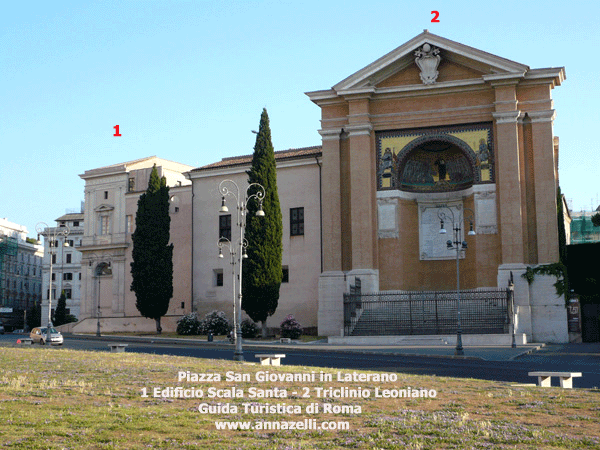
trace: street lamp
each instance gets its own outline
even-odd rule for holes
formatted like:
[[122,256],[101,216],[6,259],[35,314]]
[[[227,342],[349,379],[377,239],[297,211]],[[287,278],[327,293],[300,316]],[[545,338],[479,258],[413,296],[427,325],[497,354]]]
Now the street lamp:
[[[461,240],[461,226],[464,221],[469,221],[469,230],[468,235],[472,236],[476,234],[473,227],[474,214],[472,210],[468,208],[463,208],[470,213],[465,217],[463,212],[459,211],[455,217],[453,210],[446,206],[443,206],[438,213],[438,217],[440,220],[440,234],[447,234],[444,224],[445,221],[451,220],[454,233],[454,241],[449,240],[445,243],[448,250],[456,249],[456,271],[457,293],[457,342],[455,351],[455,355],[464,355],[462,340],[461,312],[460,307],[460,266],[459,264],[461,251],[466,251],[467,246],[466,240]],[[446,208],[450,213],[450,215],[441,210]]]
[[59,227],[50,227],[44,222],[39,222],[36,226],[36,230],[38,234],[38,242],[40,239],[40,235],[42,235],[47,239],[49,239],[49,254],[50,258],[49,271],[49,284],[48,307],[48,320],[46,340],[49,346],[52,341],[51,340],[52,316],[51,318],[52,294],[52,280],[53,256],[52,247],[58,247],[59,243],[58,237],[63,236],[63,247],[70,247],[66,239],[70,232],[70,228],[66,225],[62,225]]
[[[233,335],[235,343],[234,360],[239,361],[243,361],[242,337],[241,328],[242,281],[242,263],[243,259],[247,258],[246,250],[248,243],[245,239],[245,232],[248,209],[248,202],[253,199],[259,200],[259,207],[255,215],[260,217],[265,215],[262,206],[262,202],[265,196],[265,190],[263,186],[257,183],[253,183],[248,186],[243,198],[240,195],[240,190],[238,186],[234,181],[228,179],[222,181],[219,186],[219,191],[222,197],[221,207],[219,212],[229,212],[226,202],[226,196],[232,196],[236,202],[237,220],[237,225],[239,229],[239,239],[234,245],[232,240],[221,237],[217,244],[219,248],[219,257],[223,258],[224,256],[222,251],[223,247],[228,248],[230,255],[230,262],[232,269],[233,297],[234,305],[234,326]],[[237,262],[239,272],[237,278],[238,282],[236,287],[235,266]],[[252,189],[257,191],[251,194]]]
[[101,337],[100,315],[101,317],[100,298],[101,295],[100,288],[101,275],[107,275],[111,273],[111,269],[110,268],[112,255],[99,256],[92,252],[87,255],[88,259],[88,264],[90,268],[92,267],[94,262],[102,261],[103,262],[97,265],[95,271],[95,275],[98,279],[97,300],[97,325],[96,336]]

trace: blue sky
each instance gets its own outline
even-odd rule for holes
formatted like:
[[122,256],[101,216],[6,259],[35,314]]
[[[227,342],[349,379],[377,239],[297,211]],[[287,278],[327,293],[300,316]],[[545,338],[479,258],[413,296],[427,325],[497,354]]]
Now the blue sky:
[[[262,107],[268,108],[275,150],[319,145],[320,111],[303,93],[328,88],[425,30],[535,68],[566,66],[567,80],[553,91],[557,115],[553,129],[560,138],[560,183],[574,210],[598,206],[600,156],[595,133],[600,125],[599,1],[578,2],[468,1],[403,2],[395,1],[209,1],[10,2],[3,5],[0,17],[0,154],[2,158],[0,216],[28,227],[31,237],[39,220],[50,223],[69,209],[79,209],[85,183],[77,176],[90,169],[153,155],[198,167],[225,157],[251,153]],[[439,23],[431,23],[433,9],[439,11]],[[122,137],[112,136],[118,123]]]

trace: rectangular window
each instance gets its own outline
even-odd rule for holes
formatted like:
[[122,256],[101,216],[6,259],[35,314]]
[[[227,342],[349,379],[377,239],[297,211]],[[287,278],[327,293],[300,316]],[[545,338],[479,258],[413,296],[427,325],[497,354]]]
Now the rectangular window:
[[282,283],[289,283],[289,270],[288,266],[282,266]]
[[71,299],[72,297],[72,290],[70,289],[65,289],[64,291],[66,299]]
[[219,217],[219,238],[225,238],[231,241],[231,215],[223,215]]
[[128,179],[128,192],[130,192],[134,191],[135,187],[135,178],[132,177]]
[[73,278],[72,273],[63,273],[63,280],[68,281],[72,281]]
[[52,273],[52,278],[51,276],[52,281],[55,281],[56,279],[56,273]]
[[214,275],[214,286],[223,286],[223,270],[221,269],[214,269],[213,273]]
[[104,199],[108,199],[108,191],[104,191]]
[[293,236],[304,235],[304,207],[298,208],[290,208],[290,235]]
[[100,221],[101,219],[101,228],[100,233],[101,235],[105,235],[109,234],[109,216],[101,216]]
[[78,227],[80,226],[80,222],[78,221],[74,221],[73,224],[74,227]]
[[[66,255],[66,263],[68,264],[72,263],[72,254],[68,253]],[[73,241],[71,241],[70,240],[71,246]]]

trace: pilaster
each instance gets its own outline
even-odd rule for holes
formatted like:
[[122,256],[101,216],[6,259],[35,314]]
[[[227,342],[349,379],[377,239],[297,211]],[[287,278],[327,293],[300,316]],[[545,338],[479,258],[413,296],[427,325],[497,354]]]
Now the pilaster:
[[345,130],[349,133],[350,155],[350,200],[352,243],[352,269],[376,269],[375,253],[375,221],[376,215],[375,186],[374,173],[375,175],[374,158],[372,147],[372,125],[368,123],[349,125]]
[[319,130],[322,137],[322,177],[325,188],[322,193],[323,229],[323,271],[329,271],[342,270],[341,197],[341,182],[340,173],[341,169],[340,140],[341,128]]
[[517,120],[520,114],[517,108],[515,85],[503,85],[495,87],[496,99],[496,110],[493,114],[496,125],[496,154],[498,181],[498,191],[500,219],[500,228],[502,248],[502,264],[524,263],[524,249],[523,222],[521,204],[521,193],[520,158]]
[[554,110],[527,112],[531,119],[533,152],[533,162],[535,177],[535,206],[537,214],[537,237],[538,263],[542,264],[558,262],[558,229],[556,211],[556,195],[557,191],[556,164],[554,150],[552,125],[555,114]]

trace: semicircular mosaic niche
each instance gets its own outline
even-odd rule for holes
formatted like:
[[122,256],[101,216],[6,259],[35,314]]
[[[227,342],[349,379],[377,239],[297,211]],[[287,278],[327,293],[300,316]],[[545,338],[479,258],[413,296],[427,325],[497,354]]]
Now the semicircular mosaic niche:
[[464,190],[474,184],[493,183],[493,157],[491,124],[481,124],[423,129],[389,131],[377,133],[377,144],[378,190],[395,189],[412,192],[438,192]]
[[474,179],[471,163],[457,146],[451,143],[440,141],[427,141],[409,153],[405,159],[402,166],[398,168],[398,189],[415,192],[446,191],[462,190],[472,186]]

